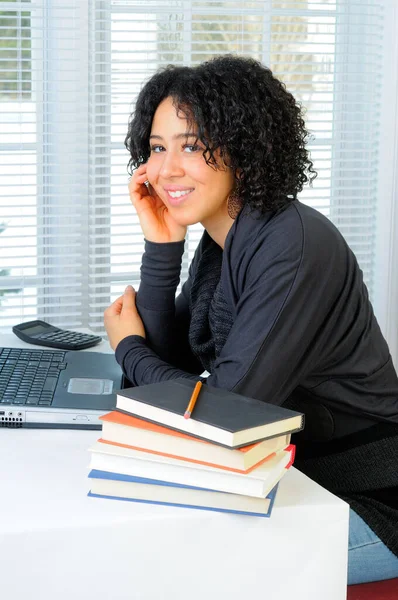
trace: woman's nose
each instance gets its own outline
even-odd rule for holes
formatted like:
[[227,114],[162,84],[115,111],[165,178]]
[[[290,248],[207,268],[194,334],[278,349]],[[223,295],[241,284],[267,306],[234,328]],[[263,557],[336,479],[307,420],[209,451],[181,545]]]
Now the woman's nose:
[[163,155],[163,161],[160,170],[159,175],[165,178],[176,177],[184,175],[184,170],[181,163],[180,158],[173,152],[165,152]]

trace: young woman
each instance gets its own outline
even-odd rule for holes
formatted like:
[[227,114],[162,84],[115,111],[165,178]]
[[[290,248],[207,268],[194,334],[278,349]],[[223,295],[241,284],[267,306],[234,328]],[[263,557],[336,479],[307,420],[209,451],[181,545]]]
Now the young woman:
[[[134,386],[181,377],[196,379],[206,369],[209,384],[305,412],[305,430],[296,436],[296,467],[350,504],[349,583],[398,577],[398,381],[386,343],[376,322],[357,261],[341,235],[328,219],[297,200],[297,194],[315,175],[305,147],[307,134],[299,105],[267,68],[252,59],[224,56],[195,67],[170,67],[154,75],[143,88],[130,121],[126,144],[131,156],[129,166],[134,169],[129,192],[146,240],[138,294],[131,287],[105,311],[105,326],[120,365]],[[199,222],[205,229],[179,297],[174,297],[179,280],[186,227]]]

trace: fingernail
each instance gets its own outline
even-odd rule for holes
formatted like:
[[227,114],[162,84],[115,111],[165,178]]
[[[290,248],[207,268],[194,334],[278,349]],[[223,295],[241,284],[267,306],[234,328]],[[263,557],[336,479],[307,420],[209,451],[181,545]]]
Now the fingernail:
[[125,292],[132,291],[133,291],[133,287],[130,285],[129,285],[125,288]]

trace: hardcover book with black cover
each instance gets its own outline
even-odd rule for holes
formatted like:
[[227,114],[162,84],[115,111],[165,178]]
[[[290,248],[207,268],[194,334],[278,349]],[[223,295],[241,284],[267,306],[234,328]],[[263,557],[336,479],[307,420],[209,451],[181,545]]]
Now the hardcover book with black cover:
[[183,417],[196,382],[186,379],[176,379],[169,381],[121,390],[117,395],[117,409],[182,432],[232,448],[236,448],[268,438],[301,430],[304,425],[304,414],[218,388],[203,385],[191,417],[187,420]]

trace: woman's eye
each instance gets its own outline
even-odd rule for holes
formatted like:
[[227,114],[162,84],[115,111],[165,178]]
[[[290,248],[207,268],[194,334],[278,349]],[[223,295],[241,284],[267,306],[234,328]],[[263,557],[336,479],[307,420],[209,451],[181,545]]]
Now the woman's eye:
[[163,146],[159,145],[152,145],[151,148],[151,152],[153,153],[157,153],[161,152],[165,150]]
[[200,146],[198,145],[184,145],[184,151],[188,152],[189,153],[197,152],[202,150]]

